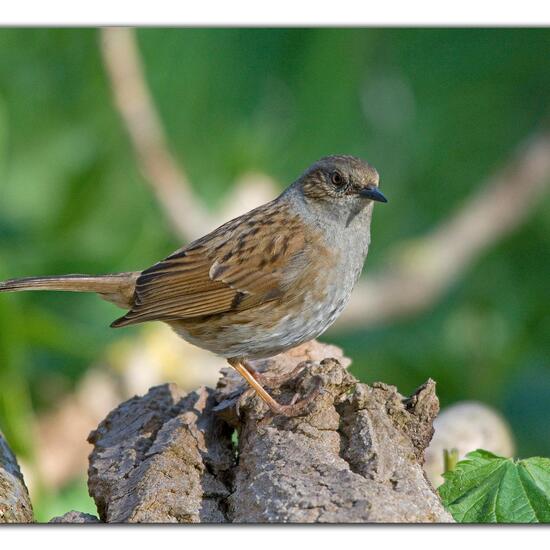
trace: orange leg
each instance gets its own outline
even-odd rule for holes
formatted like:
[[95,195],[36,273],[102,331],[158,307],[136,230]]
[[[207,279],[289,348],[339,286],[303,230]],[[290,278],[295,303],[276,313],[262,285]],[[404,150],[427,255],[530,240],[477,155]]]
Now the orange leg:
[[267,391],[263,387],[257,379],[258,372],[251,371],[245,366],[246,362],[236,358],[232,358],[227,361],[248,383],[258,395],[268,406],[273,413],[289,417],[293,416],[297,416],[305,412],[308,405],[320,394],[320,379],[317,380],[317,384],[309,393],[305,398],[300,401],[286,405],[282,405],[275,401]]

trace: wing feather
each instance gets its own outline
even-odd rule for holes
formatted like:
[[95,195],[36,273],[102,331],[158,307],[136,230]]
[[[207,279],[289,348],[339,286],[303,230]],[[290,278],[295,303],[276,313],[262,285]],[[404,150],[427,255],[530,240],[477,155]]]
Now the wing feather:
[[241,311],[278,298],[300,274],[307,263],[306,252],[306,238],[299,220],[272,202],[230,222],[144,271],[137,280],[133,308],[123,317],[114,322],[112,326],[122,326],[150,320],[167,320],[184,319],[233,311]]

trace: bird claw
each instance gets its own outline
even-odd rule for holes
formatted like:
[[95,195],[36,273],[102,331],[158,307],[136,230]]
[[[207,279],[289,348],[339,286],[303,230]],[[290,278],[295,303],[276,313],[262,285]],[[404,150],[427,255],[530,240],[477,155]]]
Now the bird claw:
[[290,403],[290,405],[295,405],[298,400],[300,396],[300,393],[298,392],[296,392],[293,397]]
[[298,400],[300,394],[296,393],[288,405],[282,405],[275,402],[275,405],[269,407],[274,414],[282,415],[288,417],[300,416],[308,413],[309,405],[321,394],[322,388],[322,380],[319,376],[315,376],[315,385],[302,400]]
[[[324,392],[322,385],[322,379],[318,376],[314,376],[315,386],[300,400],[301,393],[297,392],[294,394],[289,404],[285,405],[281,404],[274,400],[270,403],[266,403],[273,415],[281,415],[287,417],[291,417],[300,416],[308,413],[309,407],[316,398]],[[242,409],[248,399],[256,393],[253,388],[248,388],[238,397],[235,407],[236,415],[240,418]]]
[[302,363],[298,365],[290,372],[278,375],[266,374],[258,371],[248,363],[244,366],[262,386],[272,389],[278,388],[296,377],[306,366]]
[[268,382],[281,384],[291,379],[305,367],[305,365],[299,365],[290,373],[280,376],[266,376],[256,371],[254,367],[245,361],[237,359],[228,359],[230,365],[237,370],[249,384],[251,388],[241,394],[236,403],[236,415],[240,416],[241,407],[246,399],[254,392],[267,404],[272,413],[288,417],[296,416],[307,414],[309,406],[321,392],[322,384],[322,380],[320,376],[314,376],[315,385],[302,400],[298,400],[299,394],[295,394],[288,405],[283,405],[277,402],[264,388],[260,381],[265,381],[266,386]]

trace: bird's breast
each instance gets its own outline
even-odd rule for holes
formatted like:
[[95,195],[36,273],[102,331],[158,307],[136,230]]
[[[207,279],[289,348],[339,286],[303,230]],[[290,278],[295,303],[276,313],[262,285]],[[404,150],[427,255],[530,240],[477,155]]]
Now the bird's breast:
[[259,358],[268,357],[287,350],[319,336],[335,321],[348,302],[354,285],[361,271],[362,262],[352,261],[338,250],[327,251],[326,247],[320,245],[309,249],[311,253],[302,271],[279,298],[242,311],[229,312],[212,316],[171,322],[172,327],[187,341],[225,357],[238,357]]
[[183,338],[196,345],[225,357],[237,357],[260,358],[272,356],[319,336],[335,321],[345,307],[361,272],[368,247],[369,236],[367,226],[366,233],[358,235],[356,227],[319,230],[305,224],[303,228],[305,245],[300,262],[294,262],[295,269],[281,282],[281,293],[274,299],[241,311],[230,311],[215,315],[171,322],[172,326]]

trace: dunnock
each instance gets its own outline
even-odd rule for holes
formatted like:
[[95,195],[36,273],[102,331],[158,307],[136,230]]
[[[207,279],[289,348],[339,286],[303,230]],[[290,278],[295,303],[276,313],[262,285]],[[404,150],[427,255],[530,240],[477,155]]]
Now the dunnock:
[[317,337],[334,322],[345,306],[359,277],[368,251],[373,201],[386,202],[386,198],[378,189],[379,177],[377,171],[365,161],[349,156],[331,156],[319,160],[277,198],[225,224],[144,271],[99,276],[73,275],[16,279],[0,283],[0,291],[51,290],[95,292],[105,299],[130,311],[110,325],[117,327],[154,320],[165,321],[182,337],[191,343],[225,357],[276,414],[298,415],[318,393],[317,388],[299,402],[283,405],[276,402],[261,384],[268,378],[255,370],[247,360],[269,357]]

